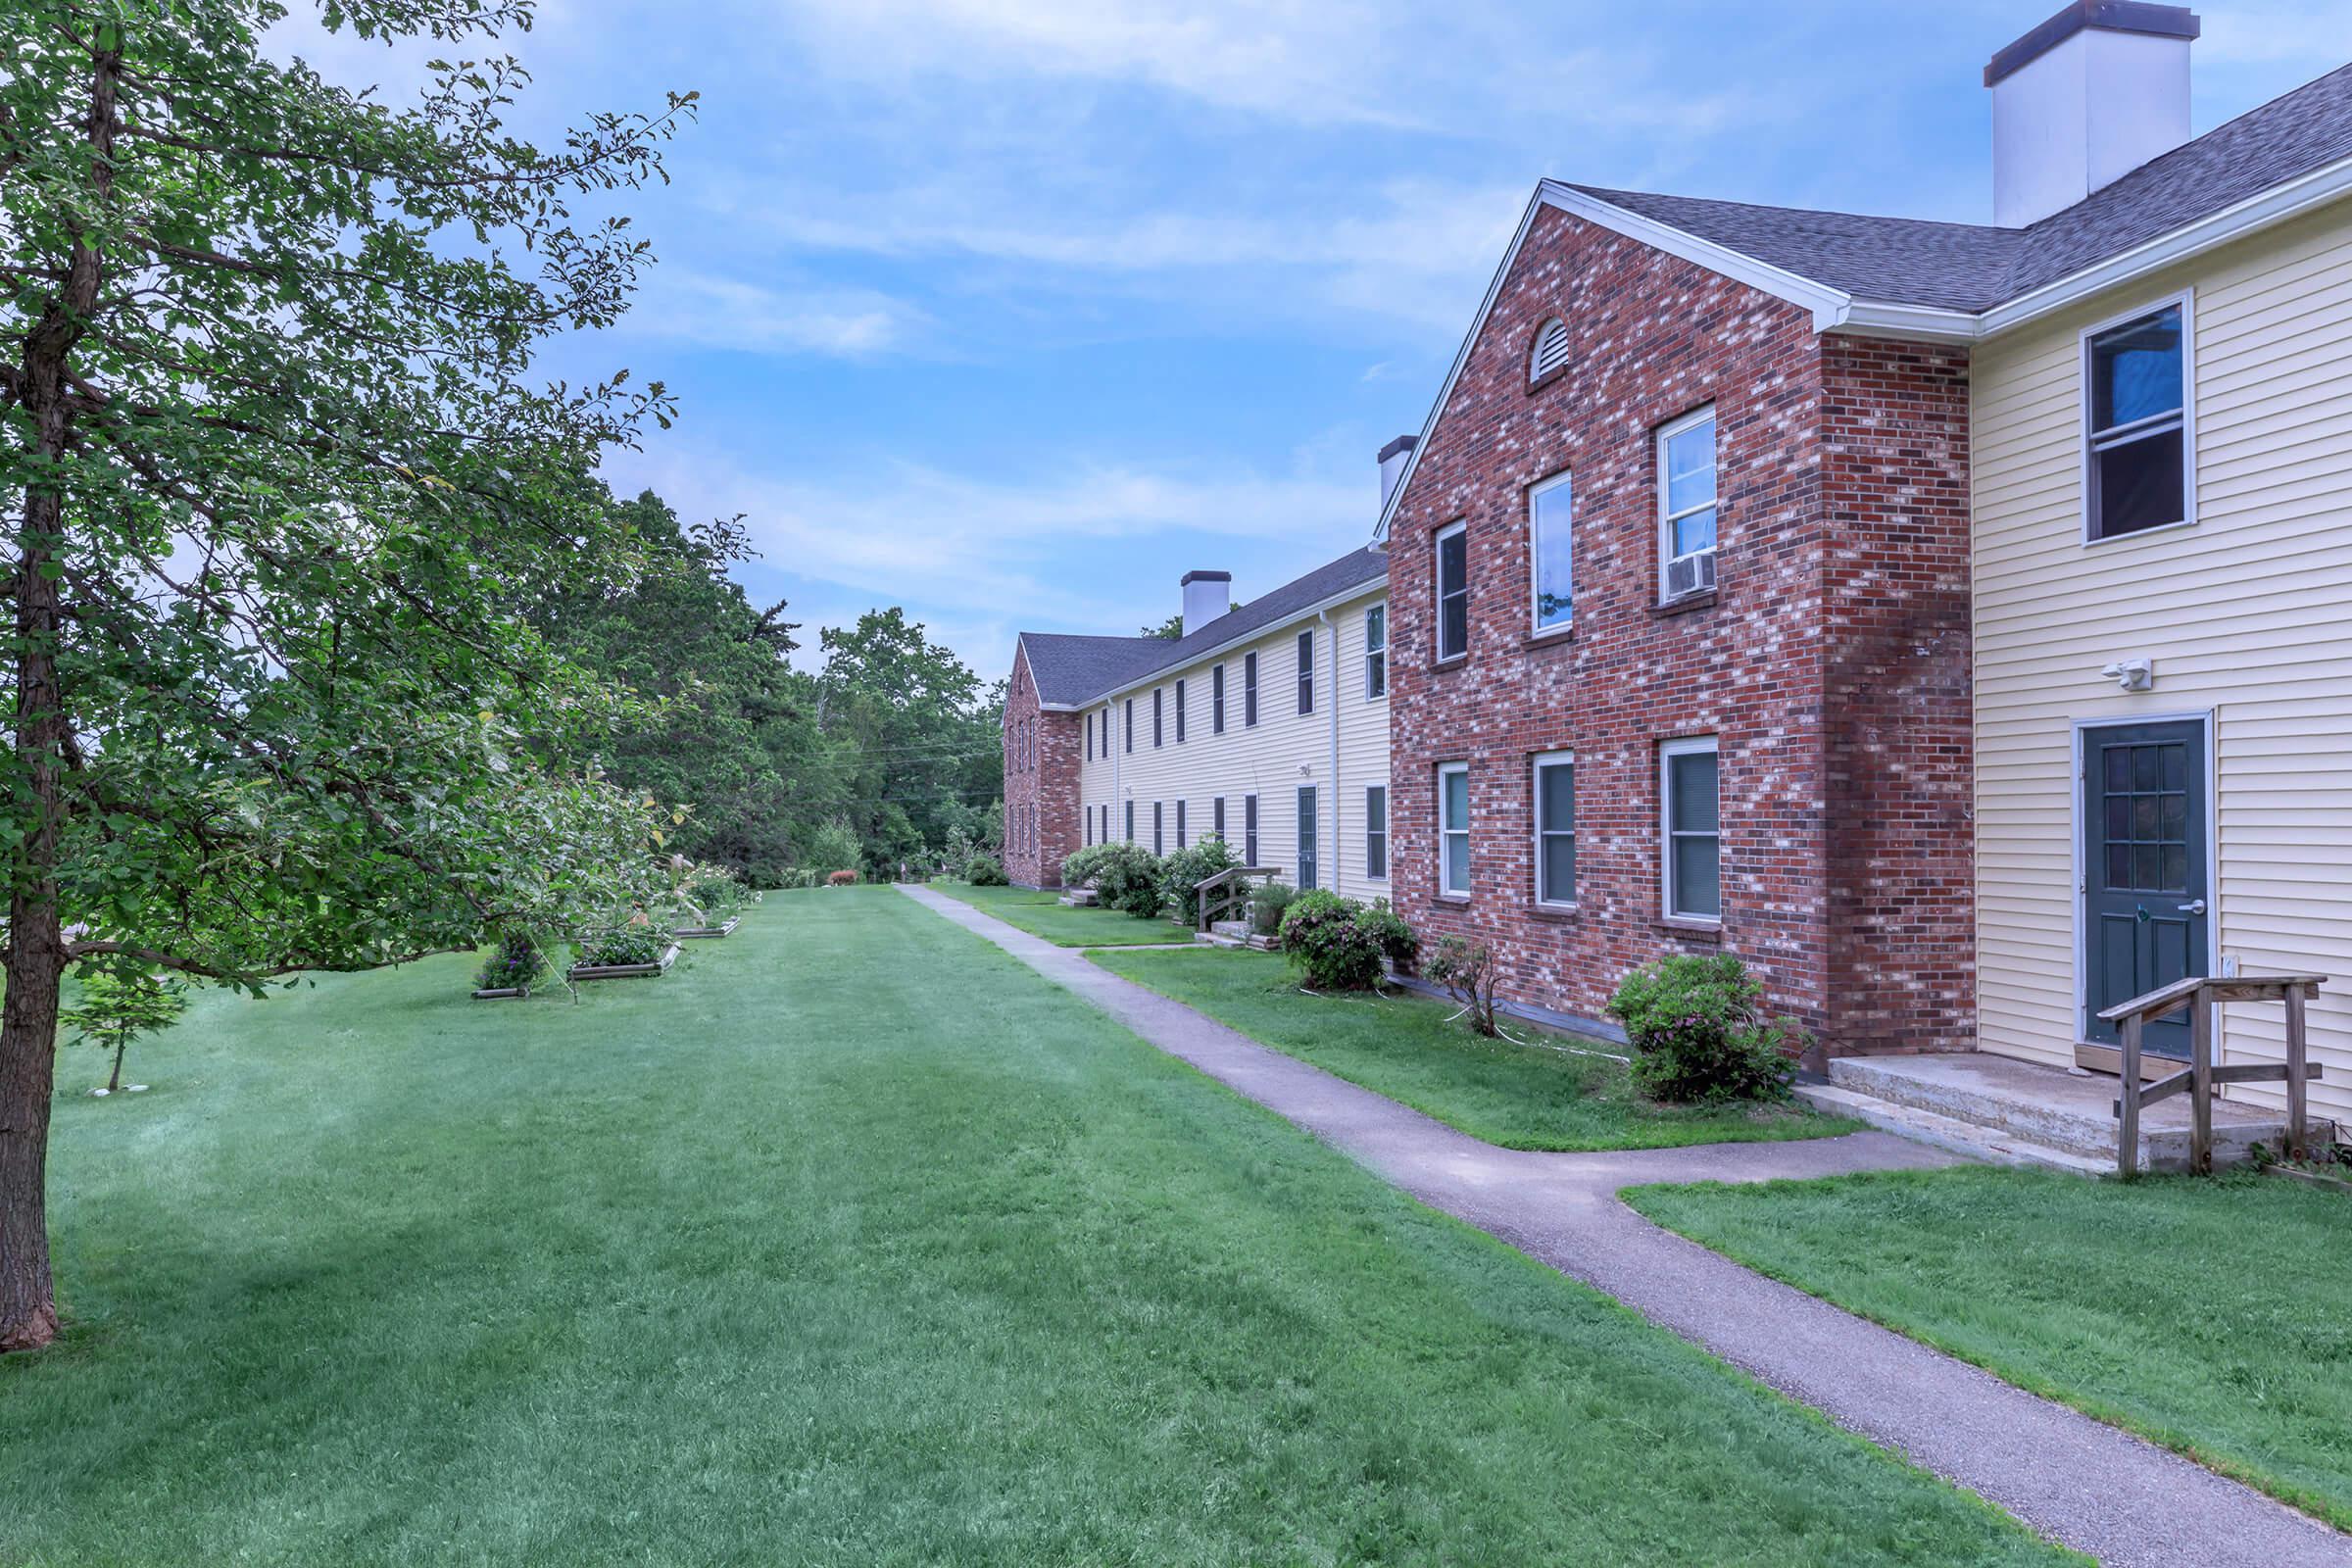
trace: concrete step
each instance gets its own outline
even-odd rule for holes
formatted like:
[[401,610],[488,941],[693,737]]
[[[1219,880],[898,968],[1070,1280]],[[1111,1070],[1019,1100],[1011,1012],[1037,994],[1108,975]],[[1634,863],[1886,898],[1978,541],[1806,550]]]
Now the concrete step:
[[1065,894],[1057,900],[1058,904],[1065,906],[1080,907],[1095,907],[1099,902],[1096,892],[1091,889],[1075,889]]
[[1210,930],[1219,935],[1238,939],[1246,939],[1250,933],[1251,928],[1248,920],[1219,920],[1212,923]]
[[1799,1083],[1794,1092],[1798,1098],[1827,1114],[1854,1117],[1876,1128],[1990,1164],[2056,1169],[2089,1177],[2114,1174],[2113,1158],[2103,1160],[2006,1137],[1986,1127],[1828,1084]]
[[1245,939],[1228,935],[1213,930],[1208,932],[1198,932],[1195,936],[1195,944],[1225,949],[1238,949],[1248,946]]
[[[2108,1172],[2116,1168],[2118,1127],[2112,1104],[2121,1087],[2114,1078],[2060,1069],[1982,1053],[1838,1057],[1829,1064],[1830,1088],[1978,1129],[1981,1141],[2006,1148],[2043,1151],[2060,1157],[2034,1161],[2063,1166],[2070,1160],[2086,1161]],[[2180,1170],[2188,1167],[2190,1103],[2184,1095],[2143,1110],[2139,1164],[2145,1170]],[[2275,1113],[2225,1100],[2214,1104],[2214,1153],[2217,1166],[2246,1160],[2255,1142],[2278,1144],[2283,1134],[2283,1119]]]

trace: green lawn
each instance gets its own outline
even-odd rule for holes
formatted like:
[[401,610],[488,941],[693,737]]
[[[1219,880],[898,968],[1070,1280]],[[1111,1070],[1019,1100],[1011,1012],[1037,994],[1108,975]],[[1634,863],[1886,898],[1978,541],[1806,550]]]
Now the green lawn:
[[1141,919],[1116,910],[1061,906],[1059,892],[1032,891],[1010,887],[980,887],[942,878],[929,884],[933,890],[959,900],[999,919],[1058,946],[1074,948],[1142,946],[1191,942],[1191,930],[1163,919]]
[[2352,1303],[2345,1285],[2352,1254],[2352,1203],[2339,1195],[2242,1174],[2209,1182],[2175,1177],[2129,1184],[2043,1173],[1965,1168],[1748,1187],[1651,1187],[1628,1195],[1634,1205],[1662,1224],[1789,1283],[2182,1452],[2352,1529]]
[[[1209,1014],[1261,1043],[1406,1104],[1485,1142],[1521,1151],[1594,1151],[1821,1137],[1855,1131],[1861,1123],[1824,1116],[1797,1105],[1759,1109],[1664,1107],[1638,1095],[1625,1068],[1613,1061],[1546,1047],[1483,1039],[1451,1018],[1453,1005],[1407,994],[1355,997],[1306,995],[1284,957],[1244,950],[1097,954],[1092,961]],[[1527,1040],[1548,1039],[1537,1030],[1515,1031]]]
[[0,1363],[0,1563],[26,1565],[801,1564],[2048,1563],[2067,1560],[1981,1503],[1903,1466],[1494,1241],[1410,1202],[1324,1146],[1157,1052],[991,947],[888,888],[771,896],[728,941],[694,945],[672,974],[512,1003],[469,1003],[461,959],[320,983],[263,1003],[209,994],[178,1031],[133,1057],[148,1095],[88,1101],[99,1054],[68,1052],[52,1176],[70,1336],[44,1355]]

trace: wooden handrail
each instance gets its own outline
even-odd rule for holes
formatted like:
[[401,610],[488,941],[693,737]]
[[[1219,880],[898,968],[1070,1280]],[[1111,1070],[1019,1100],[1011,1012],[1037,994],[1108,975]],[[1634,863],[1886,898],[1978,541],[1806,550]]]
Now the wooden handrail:
[[[2212,1172],[2213,1091],[2224,1083],[2282,1081],[2287,1085],[2286,1152],[2291,1158],[2302,1158],[2308,1152],[2307,1083],[2325,1075],[2307,1056],[2306,1004],[2317,997],[2326,975],[2188,977],[2101,1011],[2096,1016],[2120,1026],[2123,1092],[2116,1102],[2119,1172],[2128,1177],[2137,1174],[2140,1109],[2185,1091],[2192,1096],[2190,1170],[2201,1175]],[[2227,1002],[2282,1001],[2286,1013],[2286,1060],[2282,1063],[2249,1063],[2217,1068],[2213,1061],[2215,1007]],[[2190,1009],[2190,1066],[2152,1084],[2141,1084],[2144,1028],[2149,1020],[2185,1005]]]
[[1247,893],[1249,879],[1255,877],[1272,877],[1279,874],[1279,867],[1232,866],[1211,874],[1195,885],[1198,931],[1206,931],[1212,928],[1211,900],[1216,898],[1221,918],[1230,913],[1236,892]]

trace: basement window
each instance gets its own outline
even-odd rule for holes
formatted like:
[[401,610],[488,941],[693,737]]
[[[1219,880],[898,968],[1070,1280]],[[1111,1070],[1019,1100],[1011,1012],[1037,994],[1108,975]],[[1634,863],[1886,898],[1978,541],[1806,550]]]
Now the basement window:
[[2149,313],[2084,333],[2086,541],[2093,543],[2191,521],[2189,420],[2185,395],[2189,367],[2189,329],[2185,298]]

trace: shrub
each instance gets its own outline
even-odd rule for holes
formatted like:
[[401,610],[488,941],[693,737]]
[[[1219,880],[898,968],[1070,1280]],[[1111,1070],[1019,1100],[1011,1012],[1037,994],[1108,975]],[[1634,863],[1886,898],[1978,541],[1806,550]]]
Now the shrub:
[[1494,954],[1483,944],[1474,944],[1450,934],[1440,939],[1424,970],[1428,979],[1445,987],[1464,1007],[1466,1020],[1476,1033],[1490,1038],[1498,1035],[1494,997],[1498,977]]
[[128,1043],[164,1030],[178,1018],[184,1006],[185,985],[125,964],[80,969],[77,1003],[60,1010],[58,1022],[77,1030],[76,1040],[92,1042],[112,1052],[113,1059],[107,1094],[121,1090],[122,1067]]
[[1223,838],[1211,834],[1168,856],[1162,863],[1161,888],[1163,904],[1173,904],[1186,919],[1194,918],[1197,907],[1197,887],[1200,882],[1240,863]]
[[645,918],[633,918],[625,922],[591,930],[575,942],[578,962],[583,965],[600,967],[658,963],[669,944],[668,933]]
[[1394,912],[1386,900],[1376,900],[1372,906],[1361,911],[1356,921],[1373,940],[1384,957],[1401,973],[1410,972],[1418,953],[1419,942],[1409,925]]
[[841,869],[830,872],[825,879],[827,887],[843,887],[857,885],[860,880],[860,873],[855,869]]
[[1253,933],[1262,937],[1274,937],[1279,933],[1286,909],[1299,896],[1295,888],[1278,880],[1269,880],[1256,888],[1251,894],[1250,904],[1250,917]]
[[706,866],[697,868],[687,875],[680,889],[680,896],[711,923],[716,924],[743,908],[750,899],[750,891],[734,873],[723,867]]
[[510,925],[498,932],[496,950],[484,959],[475,976],[475,989],[486,990],[507,988],[527,989],[549,969],[548,960],[535,933]]
[[1633,1048],[1633,1072],[1638,1085],[1654,1100],[1678,1102],[1785,1099],[1794,1076],[1792,1057],[1809,1044],[1809,1037],[1791,1018],[1767,1018],[1762,1006],[1763,990],[1735,955],[1673,955],[1626,975],[1607,1011],[1625,1025]]
[[821,875],[859,867],[863,861],[863,848],[858,836],[846,820],[838,819],[821,825],[809,834],[803,858],[804,864]]
[[1095,889],[1102,904],[1143,918],[1157,916],[1162,910],[1162,861],[1140,844],[1119,841],[1083,850],[1063,864],[1064,881],[1074,880],[1071,864],[1077,863],[1085,881]]
[[1381,977],[1381,949],[1374,935],[1358,919],[1365,911],[1361,904],[1322,889],[1300,894],[1287,908],[1280,921],[1281,944],[1293,966],[1304,971],[1310,985],[1323,990],[1362,990],[1374,986]]
[[1064,859],[1062,873],[1064,884],[1073,887],[1091,886],[1106,852],[1113,847],[1107,843],[1085,846]]
[[975,854],[963,865],[964,879],[973,886],[998,887],[1008,885],[1008,879],[1001,864],[990,856]]

